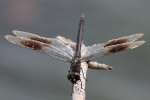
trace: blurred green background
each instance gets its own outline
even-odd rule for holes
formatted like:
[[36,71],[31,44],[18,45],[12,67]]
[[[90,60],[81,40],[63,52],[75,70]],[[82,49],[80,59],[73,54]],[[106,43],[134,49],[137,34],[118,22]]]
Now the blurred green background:
[[69,68],[69,64],[63,63],[43,54],[38,53],[31,50],[18,47],[7,42],[3,37],[5,34],[10,34],[13,29],[16,29],[29,32],[37,33],[44,36],[54,37],[60,34],[63,34],[68,37],[74,40],[76,35],[78,24],[79,17],[82,12],[84,12],[86,16],[86,31],[84,37],[86,45],[90,45],[94,43],[98,43],[103,42],[116,37],[132,34],[138,32],[142,32],[146,34],[144,38],[147,42],[146,44],[134,50],[116,54],[104,57],[99,57],[97,61],[108,64],[113,66],[113,71],[109,72],[105,71],[88,71],[87,94],[87,100],[150,100],[150,54],[149,50],[150,28],[150,1],[148,0],[79,0],[0,0],[0,100],[67,100],[71,100],[71,85],[66,77]]

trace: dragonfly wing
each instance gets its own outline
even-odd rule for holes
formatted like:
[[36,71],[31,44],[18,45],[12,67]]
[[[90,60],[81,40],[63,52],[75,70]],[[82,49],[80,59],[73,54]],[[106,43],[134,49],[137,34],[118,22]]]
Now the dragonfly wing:
[[125,36],[113,39],[108,41],[104,43],[105,47],[108,46],[119,44],[125,43],[128,42],[134,42],[142,38],[144,35],[143,33],[135,33],[137,34],[128,35],[130,36]]
[[103,55],[105,50],[104,46],[102,45],[104,44],[93,44],[92,46],[88,46],[86,47],[87,51],[86,49],[86,55],[85,55],[81,58],[88,58],[99,55]]
[[[72,48],[74,52],[76,49],[76,43],[73,41],[65,37],[61,36],[57,36],[56,38],[58,39],[63,43],[68,46]],[[86,55],[86,50],[87,50],[85,45],[86,44],[82,43],[81,52],[81,57],[84,57],[82,56]]]
[[13,35],[14,34],[17,36],[10,35],[6,35],[5,38],[12,43],[15,44],[25,47],[30,48],[37,51],[41,51],[49,55],[62,60],[65,61],[71,61],[71,60],[73,56],[74,52],[72,48],[66,45],[62,42],[59,40],[55,38],[50,38],[44,37],[31,33],[20,31],[13,31]]
[[60,49],[64,51],[62,52],[65,52],[72,56],[73,56],[73,50],[71,49],[74,49],[70,46],[74,45],[74,42],[71,40],[67,38],[60,36],[55,37],[57,38],[52,38],[40,36],[36,34],[32,33],[26,32],[15,30],[14,29],[13,34],[17,36],[22,37],[30,38],[32,40],[38,41],[43,43],[50,44],[53,46],[55,46],[53,47],[57,49],[62,48]]
[[39,41],[40,42],[49,44],[52,40],[52,38],[49,38],[38,35],[33,33],[21,31],[15,30],[13,30],[12,33],[17,37],[22,37],[27,38],[33,40]]
[[85,54],[88,54],[84,57],[89,57],[99,55],[113,54],[119,52],[124,51],[128,49],[133,49],[138,47],[144,44],[146,42],[143,40],[138,40],[142,38],[144,34],[141,33],[137,34],[139,33],[127,36],[121,37],[107,41],[108,42],[97,44],[93,44],[95,45],[89,46],[87,48],[87,53]]
[[[37,40],[41,42],[46,42],[47,39],[47,42],[51,40],[52,38],[43,37],[33,33],[16,30],[13,30],[12,33],[17,36],[22,37],[24,37],[29,38],[33,40]],[[75,47],[76,43],[70,39],[63,36],[56,36],[56,39],[60,40],[60,41],[66,45],[68,45],[72,47],[73,49]]]
[[73,50],[74,49],[76,48],[76,43],[70,39],[63,36],[57,36],[56,38],[62,42],[66,45],[70,46]]

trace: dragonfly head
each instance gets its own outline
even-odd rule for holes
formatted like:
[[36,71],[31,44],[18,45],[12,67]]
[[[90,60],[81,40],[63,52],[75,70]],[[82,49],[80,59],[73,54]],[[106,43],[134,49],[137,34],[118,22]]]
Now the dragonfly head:
[[80,80],[80,73],[74,72],[69,71],[68,75],[67,76],[68,80],[71,81],[72,84],[74,84],[78,81]]
[[80,60],[76,59],[71,63],[70,70],[68,72],[67,78],[69,78],[67,79],[71,81],[71,83],[75,84],[79,79],[80,81],[80,68],[81,70],[80,65],[81,65]]

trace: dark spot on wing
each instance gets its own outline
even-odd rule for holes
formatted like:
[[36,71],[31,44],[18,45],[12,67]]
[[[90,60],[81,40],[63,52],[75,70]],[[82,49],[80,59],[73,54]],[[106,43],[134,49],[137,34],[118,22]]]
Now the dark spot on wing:
[[120,44],[115,46],[109,47],[108,46],[109,50],[108,48],[108,53],[115,53],[120,52],[125,50],[130,46],[127,44]]
[[109,41],[111,42],[107,41],[109,42],[105,44],[104,47],[115,45],[125,43],[129,40],[127,39],[115,39],[113,40]]
[[52,44],[50,43],[53,42],[45,38],[39,37],[30,37],[31,40],[39,41],[40,42],[48,44]]
[[32,40],[24,40],[20,42],[22,43],[21,44],[26,47],[30,48],[34,50],[41,50],[42,48],[42,44],[36,41]]

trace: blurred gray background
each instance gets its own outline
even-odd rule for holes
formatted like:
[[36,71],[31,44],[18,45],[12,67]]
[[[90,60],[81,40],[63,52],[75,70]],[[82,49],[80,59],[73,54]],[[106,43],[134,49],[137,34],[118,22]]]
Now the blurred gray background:
[[29,49],[25,49],[11,44],[6,41],[3,37],[6,34],[10,34],[13,29],[16,29],[29,32],[37,33],[44,36],[54,37],[60,34],[62,34],[74,40],[76,35],[78,24],[79,17],[82,12],[84,12],[86,16],[86,31],[84,35],[85,43],[88,45],[95,43],[103,42],[116,37],[132,34],[137,32],[141,32],[145,33],[145,37],[144,37],[147,42],[146,44],[134,50],[116,54],[104,57],[100,57],[97,59],[99,62],[108,64],[113,66],[113,71],[109,72],[105,71],[88,71],[87,94],[87,100],[150,100],[150,55],[149,49],[150,39],[150,0],[0,0],[0,100],[67,100],[71,100],[71,85],[66,77],[69,68],[69,64],[64,63],[56,60],[46,55],[35,52]]

